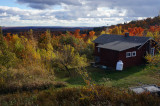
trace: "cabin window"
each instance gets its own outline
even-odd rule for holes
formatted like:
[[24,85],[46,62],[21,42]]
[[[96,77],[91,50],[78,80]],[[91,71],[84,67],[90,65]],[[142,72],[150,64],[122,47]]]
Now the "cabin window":
[[132,57],[135,57],[136,55],[136,51],[133,51],[132,53]]
[[98,48],[98,53],[100,53],[100,48]]
[[100,62],[100,57],[99,56],[95,56],[95,62]]
[[126,58],[131,57],[131,52],[126,52]]
[[153,57],[154,55],[155,48],[151,48],[151,51],[150,53]]

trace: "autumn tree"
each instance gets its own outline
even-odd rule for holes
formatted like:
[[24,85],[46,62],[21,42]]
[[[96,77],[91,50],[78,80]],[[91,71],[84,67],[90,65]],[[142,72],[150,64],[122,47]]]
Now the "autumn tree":
[[143,36],[143,33],[144,29],[140,27],[135,27],[133,28],[128,28],[128,33],[129,31],[130,36]]
[[37,50],[40,54],[42,62],[43,62],[48,69],[49,71],[51,68],[51,60],[55,57],[55,53],[53,52],[53,48],[51,40],[52,40],[50,31],[48,30],[44,33],[46,34],[41,35],[39,40],[38,43],[39,49]]
[[102,30],[100,34],[101,35],[106,34],[106,31]]
[[31,28],[28,32],[30,40],[31,39],[35,38],[33,36],[33,30]]
[[122,35],[122,27],[120,26],[116,26],[113,28],[109,29],[109,34],[111,34]]
[[54,50],[58,50],[60,47],[60,40],[61,36],[53,36],[51,42],[52,46]]
[[47,30],[44,35],[43,33],[40,37],[38,42],[39,48],[47,50],[53,50],[53,48],[51,44],[51,34],[49,30]]
[[2,33],[2,29],[0,26],[0,71],[2,66],[3,66],[7,68],[7,69],[14,65],[16,60],[16,58],[15,54],[9,51],[7,45],[6,41],[5,41]]
[[7,47],[6,41],[4,39],[2,32],[2,28],[0,26],[0,49],[2,53]]
[[21,38],[16,34],[14,34],[11,40],[11,43],[9,47],[12,52],[15,53],[18,58],[22,59],[23,57],[24,50],[25,48],[21,41]]
[[71,75],[70,68],[74,68],[83,67],[87,65],[86,61],[87,63],[87,61],[85,57],[86,56],[81,56],[76,52],[75,51],[75,50],[72,46],[68,45],[64,45],[63,48],[56,53],[55,62],[55,63],[59,65],[59,67],[63,69],[64,70],[66,70],[69,74],[70,75]]
[[8,70],[11,66],[12,67],[16,64],[17,60],[17,58],[15,54],[16,53],[13,53],[7,50],[6,50],[2,53],[1,51],[0,54],[0,70],[2,66],[7,68]]
[[76,38],[80,38],[80,29],[76,29],[74,33],[74,35]]
[[84,39],[87,35],[88,34],[81,34],[81,37]]
[[93,38],[91,37],[95,36],[95,32],[94,31],[90,31],[89,33],[89,37]]
[[72,45],[70,46],[74,47],[78,46],[80,42],[79,43],[80,39],[79,39],[74,36],[72,36],[66,33],[65,35],[67,36],[60,36],[59,43],[62,45]]
[[7,41],[10,41],[12,39],[11,34],[12,33],[7,33],[6,37],[5,37]]
[[28,32],[29,37],[28,40],[35,50],[36,48],[37,50],[37,45],[38,43],[36,39],[34,38],[33,31],[31,28]]

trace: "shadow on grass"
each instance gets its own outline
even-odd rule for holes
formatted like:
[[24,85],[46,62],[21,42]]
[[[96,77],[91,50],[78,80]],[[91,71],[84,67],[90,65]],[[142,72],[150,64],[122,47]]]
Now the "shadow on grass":
[[[105,79],[108,79],[112,81],[117,81],[123,78],[127,77],[131,75],[135,75],[135,76],[142,73],[142,72],[145,67],[146,66],[137,66],[129,68],[126,69],[122,71],[108,70],[103,70],[105,69],[90,67],[91,66],[85,68],[88,70],[88,73],[92,80],[93,81],[96,83],[103,83],[108,80]],[[65,71],[61,71],[57,73],[55,73],[56,78],[57,76],[58,81],[63,81],[68,83],[70,87],[71,86],[81,86],[85,85],[85,83],[81,76],[77,73],[76,74],[75,70],[71,70],[72,75],[70,77],[69,74]]]
[[70,74],[66,71],[59,71],[55,72],[56,80],[58,81],[62,81],[66,82],[71,85],[76,86],[80,86],[85,85],[85,83],[81,76],[82,75],[80,75],[73,69],[71,70],[69,71],[71,71],[71,75],[68,75]]
[[79,76],[75,78],[72,77],[65,81],[68,83],[72,85],[81,85],[79,86],[84,85],[86,85],[84,81],[81,76]]
[[126,69],[122,71],[108,70],[97,68],[91,67],[87,67],[87,69],[91,78],[96,82],[101,82],[100,80],[103,78],[108,78],[109,80],[116,81],[121,79],[127,77],[136,73],[136,75],[141,74],[141,73],[145,67],[144,65],[142,66],[137,66],[129,68]]

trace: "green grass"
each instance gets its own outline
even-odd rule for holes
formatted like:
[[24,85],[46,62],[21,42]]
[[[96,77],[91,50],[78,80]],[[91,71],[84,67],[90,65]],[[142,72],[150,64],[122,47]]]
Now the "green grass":
[[[107,70],[102,69],[98,68],[91,67],[87,67],[88,73],[92,80],[95,84],[105,85],[110,87],[127,88],[129,87],[142,85],[147,84],[160,84],[159,82],[160,78],[158,77],[154,77],[155,75],[156,74],[151,71],[143,70],[147,67],[145,66],[135,66],[137,67],[133,67],[123,70],[124,71]],[[72,77],[64,76],[67,74],[65,73],[59,72],[59,73],[56,79],[58,81],[63,81],[68,83],[68,87],[74,87],[86,85],[85,84],[83,80],[80,75],[77,75],[74,71]]]
[[75,87],[84,86],[85,84],[85,83],[80,75],[78,75],[74,70],[70,70],[72,71],[72,75],[70,77],[67,72],[63,71],[55,72],[56,79],[54,80],[57,81],[61,81],[66,82],[68,87]]
[[[98,90],[98,94],[102,101],[106,101],[107,99],[116,104],[120,104],[120,100],[123,103],[133,104],[133,103],[141,105],[141,102],[144,106],[143,102],[152,104],[159,103],[159,98],[157,97],[152,97],[152,95],[144,94],[138,96],[132,93],[133,92],[128,92],[128,87],[131,87],[146,84],[156,84],[160,86],[159,79],[160,81],[160,74],[159,69],[156,71],[151,70],[152,68],[145,70],[147,66],[136,66],[138,67],[133,67],[126,69],[122,71],[106,70],[98,68],[90,67],[85,67],[88,71],[89,76],[91,77],[93,82],[98,85],[106,85],[104,86],[95,86],[96,90],[97,93]],[[95,90],[91,91],[91,89],[86,87],[81,87],[85,85],[85,84],[81,76],[77,74],[73,69],[72,72],[72,76],[69,77],[67,72],[61,71],[55,72],[56,81],[57,81],[56,87],[50,87],[49,89],[43,90],[35,90],[31,92],[26,91],[22,92],[16,92],[13,94],[1,94],[0,97],[0,105],[10,106],[11,105],[27,105],[27,106],[39,104],[44,105],[49,105],[53,104],[55,105],[64,104],[66,104],[64,105],[77,103],[78,104],[82,102],[86,103],[90,103],[94,102],[97,103],[101,103],[103,104],[105,102],[99,102],[99,98],[98,100],[97,97],[94,97],[96,93],[95,93],[94,94]],[[69,88],[63,88],[65,84]],[[95,100],[93,99],[96,98]]]

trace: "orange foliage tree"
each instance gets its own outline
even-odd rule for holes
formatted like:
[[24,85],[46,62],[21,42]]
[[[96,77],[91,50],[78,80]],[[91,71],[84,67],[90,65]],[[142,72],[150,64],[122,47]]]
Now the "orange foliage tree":
[[96,34],[95,33],[94,31],[90,31],[89,33],[89,37],[93,38],[92,37]]
[[74,35],[76,38],[80,38],[80,29],[76,29],[74,33]]
[[144,29],[140,27],[136,27],[132,28],[128,28],[128,33],[129,31],[130,36],[143,36]]

